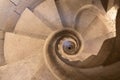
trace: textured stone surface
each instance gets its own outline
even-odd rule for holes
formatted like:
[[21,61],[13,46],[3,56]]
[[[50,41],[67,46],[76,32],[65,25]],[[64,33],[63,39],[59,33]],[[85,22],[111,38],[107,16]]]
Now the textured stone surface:
[[84,70],[85,69],[81,70],[81,71],[88,76],[89,76],[93,79],[91,80],[119,80],[120,76],[120,74],[119,76],[120,70],[118,69],[120,66],[120,62],[116,63],[115,63],[111,65],[104,67],[104,66],[93,68],[88,69]]
[[75,23],[73,21],[76,13],[78,10],[80,8],[85,5],[92,4],[92,0],[73,0],[75,1],[71,0],[67,1],[69,0],[56,0],[56,3],[58,10],[59,11],[62,22],[65,27],[73,27],[71,26]]
[[32,80],[44,80],[42,79],[47,80],[51,80],[49,79],[53,80],[57,80],[54,75],[55,74],[52,74],[46,65],[47,64],[43,64],[41,67],[40,69],[39,67],[39,69],[33,77]]
[[0,0],[0,29],[5,31],[9,31],[13,30],[14,27],[16,23],[19,16],[14,10],[15,10],[15,6],[8,0]]
[[[25,10],[25,8],[29,7],[30,9],[32,9],[37,6],[38,4],[45,0],[18,0],[17,2],[16,0],[10,0],[13,1],[13,3],[15,3],[17,6],[16,6],[16,12],[17,12],[20,14]],[[18,4],[18,5],[17,4]]]
[[119,8],[116,19],[116,50],[117,48],[119,53],[120,52],[119,50],[120,46],[120,42],[119,44],[120,38],[120,8]]
[[25,57],[35,54],[40,54],[38,53],[43,54],[43,50],[44,40],[38,39],[36,39],[29,37],[24,36],[11,33],[6,33],[5,37],[4,48],[4,53],[6,62],[9,63],[15,62],[25,58]]
[[3,41],[4,37],[5,32],[4,31],[0,31],[0,39],[2,39]]
[[[120,46],[119,44],[120,40],[119,36],[120,28],[119,29],[120,23],[120,16],[118,13],[116,21],[117,38],[108,39],[107,41],[106,39],[111,37],[111,35],[114,35],[115,28],[114,23],[110,23],[112,22],[106,14],[100,1],[101,0],[47,0],[40,4],[43,0],[0,0],[0,30],[4,30],[0,32],[0,66],[5,64],[4,55],[4,51],[5,53],[5,58],[8,64],[4,66],[0,67],[0,80],[58,80],[57,77],[59,77],[63,80],[76,80],[80,79],[84,80],[88,80],[92,78],[91,80],[119,80],[120,78],[120,69],[119,71],[120,64],[119,59],[120,61],[120,52],[119,48]],[[100,12],[96,10],[92,12],[93,8],[89,10],[82,13],[80,17],[79,15],[77,21],[78,22],[76,30],[77,30],[82,34],[84,39],[86,40],[85,42],[86,52],[84,52],[82,56],[90,56],[87,60],[84,61],[86,62],[82,65],[89,65],[86,67],[97,67],[95,68],[88,69],[83,69],[83,73],[79,72],[79,70],[81,69],[68,67],[66,64],[61,65],[59,64],[63,62],[62,61],[59,63],[55,62],[55,66],[54,64],[49,70],[44,61],[43,52],[44,54],[43,50],[44,40],[39,39],[38,37],[44,39],[53,31],[50,29],[56,29],[65,27],[73,27],[75,15],[79,8],[87,4],[91,4],[96,6],[102,11]],[[12,31],[15,26],[16,24],[15,32],[17,34],[11,33],[6,33],[5,40],[5,44],[4,41],[4,31]],[[34,10],[34,13],[42,20],[40,20],[30,11]],[[57,72],[61,74],[61,75],[56,77],[55,73]],[[23,13],[23,10],[27,7],[30,9],[26,9]],[[16,23],[19,17],[20,17],[20,19],[17,24]],[[94,55],[91,56],[92,51]],[[35,10],[34,9],[35,6],[37,6]],[[61,19],[63,23],[63,25],[62,26]],[[31,38],[33,37],[37,37],[38,38]],[[60,18],[59,16],[58,12],[59,14],[60,12]],[[76,74],[77,72],[81,74]],[[117,12],[120,13],[120,10]],[[114,0],[110,0],[108,1],[112,1]],[[50,63],[49,68],[51,65]],[[106,41],[104,42],[105,39]],[[48,61],[49,63],[49,58]]]
[[112,52],[109,56],[106,62],[107,66],[109,64],[114,64],[112,63],[119,62],[120,60],[120,10],[119,8],[118,13],[116,19],[116,36],[115,41],[114,48]]
[[43,57],[42,59],[43,55],[42,57],[41,54],[36,55],[36,53],[32,54],[34,55],[28,57],[23,60],[16,62],[12,64],[10,64],[0,67],[0,80],[31,80],[33,76],[34,74],[35,76],[35,74],[43,64]]
[[88,58],[88,57],[93,55],[97,55],[104,41],[109,38],[115,37],[115,31],[114,26],[109,24],[110,22],[112,25],[112,20],[108,17],[96,7],[92,5],[88,5],[84,7],[83,7],[80,9],[79,10],[77,13],[76,17],[75,18],[75,22],[74,26],[76,30],[80,33],[83,39],[84,43],[83,52],[82,51],[81,55],[87,57],[84,60]]
[[[75,26],[77,30],[82,34],[83,33],[87,33],[87,31],[86,30],[90,28],[91,29],[92,25],[93,27],[98,29],[99,28],[99,32],[100,31],[107,29],[107,32],[105,33],[114,32],[115,30],[115,29],[113,21],[103,12],[99,10],[100,9],[92,5],[88,5],[84,7],[83,7],[77,12],[77,16],[75,17],[75,21],[74,25],[75,23],[74,28]],[[99,27],[95,27],[95,25],[98,26],[99,26]],[[102,33],[103,32],[99,33],[102,34]],[[93,31],[96,32],[98,31]],[[97,36],[96,34],[95,36]]]
[[2,66],[6,64],[4,56],[4,32],[2,31],[0,31],[0,66]]
[[39,19],[43,20],[44,22],[45,23],[51,28],[55,30],[55,29],[59,29],[64,27],[63,26],[61,22],[61,20],[59,16],[59,15],[55,2],[55,0],[47,0],[45,1],[36,7],[34,11],[34,14],[39,17]]
[[4,40],[0,40],[0,66],[7,64],[5,63],[4,52]]
[[92,0],[92,4],[99,8],[99,9],[105,13],[106,13],[101,1],[102,0]]
[[[37,4],[42,2],[42,0],[0,0],[0,29],[4,31],[13,31],[14,28],[16,24],[18,19],[19,19],[20,14],[23,12],[26,7],[30,7],[31,9],[35,7],[37,5],[39,5]],[[33,5],[34,4],[36,5]]]
[[26,9],[22,14],[20,18],[19,19],[19,20],[16,25],[14,32],[18,34],[22,34],[34,37],[41,37],[42,38],[47,37],[51,32],[52,34],[52,30],[38,18],[28,9]]

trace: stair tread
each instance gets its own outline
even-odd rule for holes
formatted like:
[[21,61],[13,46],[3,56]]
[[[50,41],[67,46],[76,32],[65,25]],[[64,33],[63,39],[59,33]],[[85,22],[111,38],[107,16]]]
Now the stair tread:
[[33,54],[37,54],[41,53],[41,55],[43,51],[43,47],[45,40],[33,38],[25,36],[12,33],[6,33],[5,37],[4,46],[4,54],[6,62],[7,63],[12,63],[20,60],[25,58],[25,57],[29,56]]
[[[89,40],[102,36],[107,34],[111,32],[114,32],[114,30],[112,31],[110,31],[102,21],[97,17],[96,18],[88,27],[85,31],[85,32],[82,33],[84,40]],[[116,37],[114,35],[110,37]]]
[[34,9],[34,14],[40,18],[42,20],[50,27],[55,30],[55,29],[59,29],[63,28],[63,26],[61,22],[61,21],[57,8],[54,0],[47,0],[43,2]]
[[0,72],[1,80],[31,80],[32,78],[39,69],[43,64],[43,58],[42,57],[44,56],[40,55],[34,55],[36,54],[33,55],[28,57],[20,61],[10,64],[8,64],[4,66],[0,67]]
[[34,15],[29,9],[25,9],[25,10],[22,14],[19,20],[16,25],[14,32],[20,34],[22,34],[35,37],[41,37],[39,36],[47,37],[52,31],[48,26],[44,24],[41,20]]
[[52,74],[50,70],[49,71],[48,66],[45,65],[47,64],[43,64],[41,67],[40,69],[39,67],[39,69],[33,77],[32,80],[44,80],[42,79],[47,80],[57,80],[54,75],[55,74]]
[[90,52],[91,54],[92,52],[96,54],[93,55],[97,55],[105,40],[112,38],[115,32],[110,32],[112,33],[105,34],[99,37],[91,39],[92,40],[88,40],[84,41],[84,51],[88,53]]

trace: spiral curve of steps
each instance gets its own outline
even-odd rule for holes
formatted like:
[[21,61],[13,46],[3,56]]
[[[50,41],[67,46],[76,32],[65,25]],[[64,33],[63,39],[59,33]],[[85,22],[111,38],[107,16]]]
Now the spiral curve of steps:
[[[9,0],[0,0],[0,58],[0,80],[119,80],[120,78],[120,68],[119,70],[120,65],[119,58],[120,58],[119,51],[119,27],[116,27],[120,25],[117,19],[119,20],[120,10],[118,16],[116,11],[114,11],[114,15],[111,19],[110,14],[105,11],[103,6],[100,0],[77,0],[73,1],[63,0]],[[116,23],[115,18],[117,14]]]

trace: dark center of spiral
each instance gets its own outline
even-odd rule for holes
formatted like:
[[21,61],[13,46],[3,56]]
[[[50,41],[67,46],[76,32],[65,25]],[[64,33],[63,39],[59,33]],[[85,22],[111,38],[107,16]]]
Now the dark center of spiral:
[[75,48],[75,43],[71,41],[67,40],[66,39],[63,43],[63,49],[65,53],[72,55],[74,55],[74,54],[73,51],[74,53],[76,46]]

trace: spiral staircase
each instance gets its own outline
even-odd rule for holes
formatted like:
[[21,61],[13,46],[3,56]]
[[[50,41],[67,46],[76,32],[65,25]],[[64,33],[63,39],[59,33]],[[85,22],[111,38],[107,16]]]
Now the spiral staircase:
[[120,56],[119,52],[120,40],[119,41],[120,24],[119,20],[120,20],[119,0],[0,0],[0,80],[120,80]]

